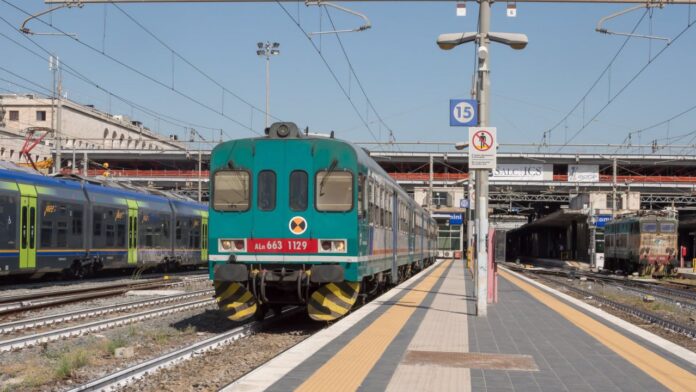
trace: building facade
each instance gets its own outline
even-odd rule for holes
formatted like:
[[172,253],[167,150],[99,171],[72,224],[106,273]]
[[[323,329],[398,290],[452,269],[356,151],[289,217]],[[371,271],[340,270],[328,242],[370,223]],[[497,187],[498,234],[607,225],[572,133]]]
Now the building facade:
[[74,149],[85,150],[185,150],[184,146],[176,140],[164,137],[151,131],[140,122],[123,115],[114,115],[100,111],[89,105],[82,105],[64,98],[59,106],[55,99],[31,94],[21,95],[0,95],[0,127],[4,150],[0,152],[0,159],[19,162],[19,152],[26,136],[26,129],[36,127],[59,130],[58,135],[50,134],[32,152],[32,158],[38,161],[51,158],[51,149],[55,147],[56,138],[59,138],[61,150],[67,153]]

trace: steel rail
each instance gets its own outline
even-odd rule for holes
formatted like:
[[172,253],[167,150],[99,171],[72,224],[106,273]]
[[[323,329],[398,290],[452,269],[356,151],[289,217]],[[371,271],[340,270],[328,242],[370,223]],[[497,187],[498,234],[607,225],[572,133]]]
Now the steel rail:
[[203,307],[216,303],[216,299],[204,299],[145,311],[133,314],[120,316],[104,320],[100,320],[63,328],[25,336],[7,340],[0,341],[0,352],[10,351],[29,347],[41,343],[53,341],[64,338],[79,336],[92,332],[145,320],[187,310]]
[[586,291],[564,282],[542,276],[538,276],[543,280],[560,285],[584,297],[590,297],[594,300],[615,309],[632,315],[648,322],[659,326],[665,329],[681,334],[691,338],[696,338],[696,329],[684,325],[661,317],[653,313],[641,310],[635,307],[619,303],[592,292]]
[[89,309],[79,310],[71,312],[26,319],[8,323],[0,324],[0,334],[6,334],[28,329],[63,323],[102,315],[117,312],[144,307],[158,305],[171,302],[179,301],[204,295],[214,293],[214,290],[201,290],[181,294],[171,295],[159,298],[141,300]]
[[255,333],[265,326],[285,319],[303,310],[302,308],[296,307],[285,310],[280,317],[268,316],[263,322],[253,321],[226,332],[221,333],[209,338],[163,355],[159,357],[143,362],[69,390],[69,392],[100,391],[112,391],[163,369],[187,360],[198,354],[226,345]]
[[0,304],[3,304],[11,302],[19,302],[42,298],[60,296],[83,293],[92,291],[113,289],[140,285],[168,281],[165,279],[158,279],[154,280],[148,280],[134,283],[134,282],[121,283],[111,284],[99,286],[60,290],[53,290],[34,293],[11,296],[0,296]]
[[202,279],[190,279],[184,280],[180,278],[174,279],[161,279],[150,282],[120,284],[103,287],[97,287],[68,290],[63,290],[10,297],[0,299],[0,316],[3,315],[54,306],[104,297],[120,295],[133,290],[140,290],[163,287],[173,287],[182,286],[194,281],[207,279],[207,275]]

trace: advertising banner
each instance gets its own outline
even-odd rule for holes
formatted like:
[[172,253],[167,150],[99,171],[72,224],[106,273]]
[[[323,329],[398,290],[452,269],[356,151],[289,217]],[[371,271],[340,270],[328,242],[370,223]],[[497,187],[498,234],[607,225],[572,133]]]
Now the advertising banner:
[[599,165],[574,164],[568,164],[568,182],[599,182]]
[[536,163],[528,164],[503,164],[499,163],[494,171],[492,171],[491,180],[538,181],[549,181],[553,180],[553,164],[547,164]]

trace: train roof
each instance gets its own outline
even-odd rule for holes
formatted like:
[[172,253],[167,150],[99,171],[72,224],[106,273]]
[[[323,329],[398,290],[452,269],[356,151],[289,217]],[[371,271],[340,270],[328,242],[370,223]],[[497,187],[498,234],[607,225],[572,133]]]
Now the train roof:
[[47,176],[40,173],[17,166],[7,162],[0,163],[0,179],[29,183],[38,185],[62,187],[75,190],[84,188],[89,192],[96,192],[114,196],[126,197],[139,200],[157,202],[167,202],[170,200],[189,205],[193,208],[206,208],[204,204],[200,204],[189,198],[166,191],[153,190],[128,184],[118,183],[114,181],[101,181],[72,174],[68,175]]

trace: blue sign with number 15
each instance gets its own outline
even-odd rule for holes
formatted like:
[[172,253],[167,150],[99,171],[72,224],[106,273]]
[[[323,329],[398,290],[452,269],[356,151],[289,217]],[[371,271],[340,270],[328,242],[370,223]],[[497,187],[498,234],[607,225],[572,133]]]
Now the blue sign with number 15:
[[450,99],[450,126],[474,126],[478,125],[478,104],[476,100],[464,99]]

